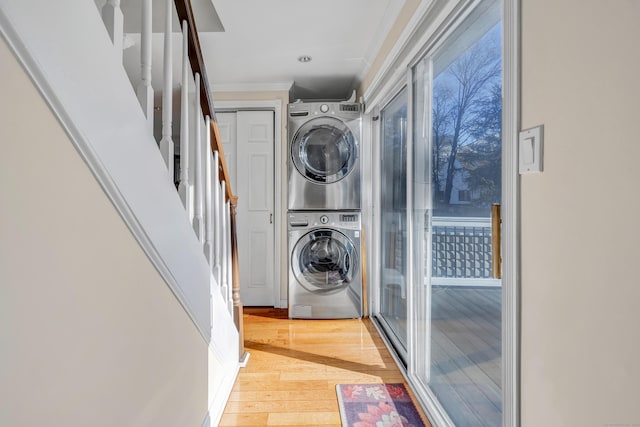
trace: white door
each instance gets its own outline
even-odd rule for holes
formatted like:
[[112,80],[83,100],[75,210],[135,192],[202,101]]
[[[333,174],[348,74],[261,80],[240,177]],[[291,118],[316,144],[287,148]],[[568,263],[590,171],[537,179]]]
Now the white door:
[[242,304],[249,306],[274,306],[274,267],[276,250],[274,239],[274,113],[270,111],[240,111],[231,113],[216,113],[220,128],[228,167],[230,171],[233,192],[238,196],[237,217],[237,230]]

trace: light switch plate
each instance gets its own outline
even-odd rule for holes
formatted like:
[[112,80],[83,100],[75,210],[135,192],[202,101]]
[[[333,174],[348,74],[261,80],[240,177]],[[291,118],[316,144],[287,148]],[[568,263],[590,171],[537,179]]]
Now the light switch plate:
[[543,168],[543,124],[532,128],[520,131],[519,136],[519,174],[538,172],[542,172]]

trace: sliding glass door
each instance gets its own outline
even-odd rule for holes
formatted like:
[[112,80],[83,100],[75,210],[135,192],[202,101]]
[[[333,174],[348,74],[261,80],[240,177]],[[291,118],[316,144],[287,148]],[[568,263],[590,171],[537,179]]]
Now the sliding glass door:
[[440,42],[414,61],[409,70],[413,83],[381,109],[380,243],[380,321],[407,364],[409,377],[434,405],[441,419],[458,427],[494,427],[502,425],[502,291],[499,268],[499,237],[499,219],[493,218],[501,205],[502,130],[502,28],[500,3],[494,0],[470,3],[441,35]]
[[382,110],[380,117],[381,127],[380,228],[381,253],[379,274],[381,279],[379,316],[382,324],[400,356],[406,360],[407,344],[407,275],[408,271],[407,254],[407,116],[407,88],[398,93]]

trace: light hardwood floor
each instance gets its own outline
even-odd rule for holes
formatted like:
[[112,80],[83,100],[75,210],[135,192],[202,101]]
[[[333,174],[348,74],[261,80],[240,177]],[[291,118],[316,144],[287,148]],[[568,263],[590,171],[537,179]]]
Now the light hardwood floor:
[[335,386],[340,383],[406,383],[403,377],[370,320],[288,320],[286,310],[262,308],[246,308],[244,316],[245,347],[251,355],[246,368],[241,369],[219,426],[341,426]]

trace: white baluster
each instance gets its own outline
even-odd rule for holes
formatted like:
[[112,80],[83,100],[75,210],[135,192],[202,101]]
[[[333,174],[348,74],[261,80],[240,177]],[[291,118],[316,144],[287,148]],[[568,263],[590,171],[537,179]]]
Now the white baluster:
[[233,315],[233,271],[232,264],[233,260],[232,257],[231,234],[231,226],[230,217],[231,207],[231,203],[229,200],[225,205],[225,221],[227,225],[225,236],[226,238],[226,247],[228,248],[226,260],[226,273],[227,277],[226,281],[227,285],[226,292],[226,297],[228,309],[232,317]]
[[202,118],[200,102],[200,73],[195,73],[195,103],[194,101],[195,120],[194,175],[194,209],[193,228],[200,241],[204,242],[203,233],[203,172],[202,163],[203,159],[202,150],[202,135],[201,122]]
[[222,210],[221,201],[219,179],[219,152],[216,150],[213,154],[213,162],[212,166],[213,178],[212,182],[213,186],[213,197],[214,207],[213,211],[214,215],[213,221],[214,227],[214,257],[213,268],[214,276],[219,287],[222,287],[221,278],[221,237],[222,233],[221,222],[221,214]]
[[205,116],[205,142],[204,153],[205,159],[204,190],[204,197],[205,201],[204,208],[204,221],[205,237],[203,250],[213,272],[214,261],[213,256],[213,243],[214,223],[213,225],[214,218],[212,202],[212,178],[212,154],[210,149],[211,145],[211,127],[210,116]]
[[174,180],[174,144],[172,138],[172,74],[172,24],[173,0],[166,0],[165,32],[164,37],[163,80],[164,78],[162,105],[162,138],[160,144],[160,150],[169,172],[169,176],[172,183]]
[[180,197],[187,212],[190,218],[192,212],[191,205],[189,174],[189,107],[188,96],[190,72],[189,70],[188,47],[188,25],[185,19],[182,24],[182,34],[183,38],[182,51],[182,77],[181,100],[181,117],[180,140],[180,177],[178,190]]
[[228,246],[226,236],[226,231],[228,226],[227,217],[225,214],[226,207],[225,196],[225,181],[220,181],[220,219],[221,223],[220,234],[221,243],[220,272],[220,281],[221,291],[224,301],[228,303],[228,298],[227,291],[228,287],[227,278],[227,268]]
[[151,83],[152,51],[152,0],[142,0],[141,38],[141,54],[140,58],[141,64],[141,80],[137,88],[137,95],[143,111],[148,122],[150,131],[153,132],[153,120],[154,98],[154,92]]
[[120,0],[107,0],[106,4],[103,7],[101,12],[103,21],[110,37],[114,45],[114,47],[119,56],[122,58],[124,30],[124,23],[123,14],[120,5]]

